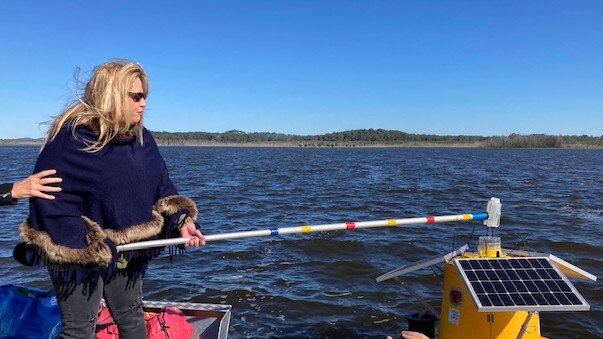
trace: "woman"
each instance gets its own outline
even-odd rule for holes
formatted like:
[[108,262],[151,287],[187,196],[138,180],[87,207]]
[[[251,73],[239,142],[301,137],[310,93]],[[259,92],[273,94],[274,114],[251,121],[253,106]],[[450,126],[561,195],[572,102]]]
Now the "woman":
[[55,167],[63,179],[62,192],[58,192],[54,200],[31,199],[29,218],[20,226],[20,234],[25,242],[15,248],[15,258],[25,264],[45,263],[56,292],[63,324],[62,338],[93,338],[100,298],[104,296],[112,316],[118,326],[121,338],[145,338],[145,330],[142,306],[142,280],[149,260],[160,253],[157,249],[135,251],[117,254],[115,246],[143,240],[174,236],[191,237],[186,246],[197,246],[205,244],[204,237],[196,227],[197,208],[193,200],[179,195],[169,177],[166,166],[150,133],[142,125],[148,90],[148,78],[139,64],[123,60],[112,60],[96,67],[81,97],[58,116],[50,126],[44,146],[37,160],[36,171]]
[[56,170],[45,170],[30,176],[13,184],[9,183],[4,184],[0,184],[0,206],[5,205],[15,205],[18,199],[33,197],[37,197],[47,199],[54,199],[54,196],[44,192],[57,192],[61,190],[61,187],[50,186],[47,184],[60,183],[63,179],[56,177],[49,177],[56,174]]

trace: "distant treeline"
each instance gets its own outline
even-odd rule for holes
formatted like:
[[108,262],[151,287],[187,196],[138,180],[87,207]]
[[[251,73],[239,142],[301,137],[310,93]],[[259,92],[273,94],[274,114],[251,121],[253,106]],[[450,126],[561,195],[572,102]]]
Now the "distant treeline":
[[[527,135],[513,134],[506,136],[447,136],[428,134],[411,134],[395,130],[373,129],[361,129],[318,135],[301,136],[297,135],[274,133],[262,133],[258,132],[250,133],[234,130],[221,133],[197,132],[151,132],[159,145],[207,145],[257,146],[316,147],[360,147],[383,146],[418,147],[480,147],[503,148],[585,148],[592,147],[603,148],[603,135],[598,137],[585,135],[579,136],[557,136],[542,134],[531,134]],[[0,140],[0,145],[13,145],[42,144],[43,139],[14,139]]]
[[384,145],[389,146],[442,146],[512,148],[550,148],[573,147],[603,147],[603,136],[597,137],[584,135],[580,136],[556,136],[541,134],[533,134],[527,135],[513,134],[506,136],[447,136],[428,134],[411,134],[395,130],[373,129],[361,129],[318,135],[301,136],[288,134],[255,132],[249,133],[233,130],[222,133],[194,132],[151,132],[160,145],[205,145],[218,144],[251,145],[257,144],[264,145],[307,147],[360,147]]

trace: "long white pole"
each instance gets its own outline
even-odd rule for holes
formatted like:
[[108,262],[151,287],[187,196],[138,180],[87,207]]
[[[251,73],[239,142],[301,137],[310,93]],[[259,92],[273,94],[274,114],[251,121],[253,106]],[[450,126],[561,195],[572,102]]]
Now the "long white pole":
[[[205,236],[205,242],[253,237],[271,236],[287,234],[317,232],[339,230],[350,230],[364,228],[370,228],[388,226],[402,226],[406,225],[434,223],[458,221],[479,220],[485,220],[489,217],[485,211],[480,213],[438,216],[433,216],[399,219],[391,219],[376,221],[356,222],[352,222],[318,225],[306,225],[291,227],[244,231],[210,235]],[[134,250],[183,244],[187,242],[190,238],[174,238],[170,239],[145,241],[117,246],[117,250],[121,252]]]

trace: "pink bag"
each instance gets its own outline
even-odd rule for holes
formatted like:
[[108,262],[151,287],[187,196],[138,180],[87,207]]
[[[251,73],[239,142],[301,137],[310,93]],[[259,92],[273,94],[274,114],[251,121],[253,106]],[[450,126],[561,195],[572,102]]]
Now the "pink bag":
[[145,313],[146,330],[148,339],[190,339],[194,330],[192,325],[187,322],[185,317],[180,309],[172,306],[168,306],[163,308],[160,313]]
[[[145,320],[147,339],[190,339],[194,331],[193,326],[187,322],[181,310],[172,306],[166,306],[158,313],[145,312],[144,316]],[[99,312],[96,330],[96,339],[119,339],[119,332],[117,326],[113,320],[107,307],[103,302],[99,307]]]
[[98,317],[96,328],[96,339],[119,339],[119,334],[117,325],[115,324],[105,303],[101,302],[99,306]]

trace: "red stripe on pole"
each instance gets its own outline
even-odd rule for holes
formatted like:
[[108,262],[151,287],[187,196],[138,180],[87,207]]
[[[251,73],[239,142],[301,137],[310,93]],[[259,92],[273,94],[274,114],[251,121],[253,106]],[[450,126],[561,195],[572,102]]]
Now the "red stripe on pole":
[[350,230],[355,228],[355,222],[346,222],[346,229],[350,229]]
[[427,223],[433,223],[435,222],[435,218],[432,216],[427,216]]

